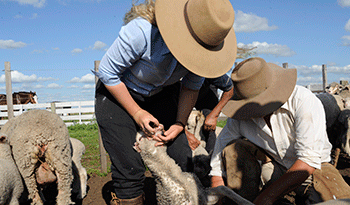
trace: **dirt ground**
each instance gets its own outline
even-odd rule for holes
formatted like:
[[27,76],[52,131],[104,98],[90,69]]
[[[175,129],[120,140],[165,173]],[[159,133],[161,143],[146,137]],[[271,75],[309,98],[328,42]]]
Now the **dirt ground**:
[[[95,176],[90,176],[88,183],[88,193],[86,197],[82,200],[82,205],[101,205],[110,204],[108,203],[110,200],[111,174],[109,174],[105,177]],[[341,153],[339,159],[337,166],[338,169],[347,183],[350,184],[350,157],[345,154],[346,153]],[[154,182],[150,176],[146,178],[146,185],[145,189],[146,197],[146,204],[156,204],[155,198],[154,187]]]

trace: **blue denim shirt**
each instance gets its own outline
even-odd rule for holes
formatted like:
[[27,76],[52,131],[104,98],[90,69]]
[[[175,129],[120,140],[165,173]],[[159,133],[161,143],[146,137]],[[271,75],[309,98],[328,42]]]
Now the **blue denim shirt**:
[[126,25],[122,27],[118,37],[111,46],[101,60],[98,72],[93,72],[105,85],[112,86],[120,84],[122,82],[129,88],[145,96],[150,96],[160,91],[165,86],[173,84],[181,79],[184,86],[194,90],[199,90],[204,80],[204,78],[192,73],[181,65],[170,52],[159,32],[158,28],[154,26],[144,19],[139,17],[131,21]]

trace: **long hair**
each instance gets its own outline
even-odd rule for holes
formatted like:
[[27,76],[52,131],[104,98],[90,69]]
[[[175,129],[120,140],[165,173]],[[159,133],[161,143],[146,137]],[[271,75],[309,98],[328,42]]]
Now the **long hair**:
[[145,0],[144,3],[143,3],[136,5],[133,0],[132,8],[126,13],[124,19],[124,23],[125,25],[131,21],[132,20],[138,17],[141,17],[145,19],[151,23],[152,25],[156,25],[155,12],[155,1],[153,0]]

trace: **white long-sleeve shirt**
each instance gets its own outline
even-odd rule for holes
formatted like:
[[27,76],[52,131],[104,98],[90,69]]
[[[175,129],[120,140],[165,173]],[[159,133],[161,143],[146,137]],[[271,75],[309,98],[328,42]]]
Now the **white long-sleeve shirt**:
[[226,175],[222,166],[221,154],[226,145],[233,140],[243,137],[247,138],[251,142],[268,152],[277,162],[289,169],[298,159],[317,169],[321,169],[321,163],[331,161],[330,155],[332,146],[329,141],[326,131],[326,121],[324,109],[320,100],[306,88],[297,85],[286,103],[285,103],[277,110],[272,114],[270,119],[272,130],[267,125],[263,118],[255,118],[247,120],[236,120],[229,118],[224,128],[218,137],[216,142],[211,161],[211,165],[212,169],[210,173],[211,176],[224,176]]

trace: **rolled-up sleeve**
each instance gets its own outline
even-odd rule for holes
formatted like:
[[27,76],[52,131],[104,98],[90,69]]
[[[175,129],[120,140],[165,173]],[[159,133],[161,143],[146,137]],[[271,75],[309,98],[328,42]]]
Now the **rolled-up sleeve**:
[[210,164],[211,168],[212,168],[210,173],[208,174],[211,176],[222,176],[222,177],[226,176],[226,173],[223,167],[222,160],[222,152],[226,145],[232,141],[232,140],[237,139],[241,137],[241,135],[239,131],[239,121],[229,118],[228,118],[225,126],[217,138],[211,160]]
[[323,105],[317,97],[313,95],[310,95],[299,101],[296,111],[295,125],[296,135],[296,141],[295,146],[296,154],[297,158],[301,160],[311,166],[320,170],[321,166],[321,160],[323,152],[324,146],[327,140],[325,115]]
[[151,24],[147,21],[143,19],[139,19],[131,21],[126,25],[122,27],[117,38],[112,45],[107,51],[103,57],[100,63],[99,67],[99,71],[93,73],[106,85],[112,86],[119,84],[124,71],[128,68],[132,66],[142,55],[145,51],[147,47],[147,30],[151,30]]
[[205,79],[204,77],[201,77],[191,72],[187,72],[189,73],[185,75],[182,80],[182,85],[193,90],[199,90],[201,87]]
[[207,79],[210,83],[211,84],[223,91],[226,92],[232,89],[233,87],[233,83],[230,77],[226,74],[223,75],[223,76],[216,78],[211,79]]

